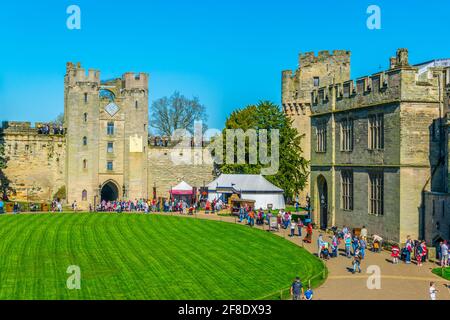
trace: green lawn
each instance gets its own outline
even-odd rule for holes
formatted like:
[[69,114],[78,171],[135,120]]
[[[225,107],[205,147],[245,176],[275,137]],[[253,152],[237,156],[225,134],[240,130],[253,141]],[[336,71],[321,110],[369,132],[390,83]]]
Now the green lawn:
[[431,271],[435,274],[447,280],[450,280],[450,267],[446,267],[448,268],[435,268]]
[[[28,214],[0,216],[0,299],[258,299],[289,286],[294,276],[299,275],[305,280],[323,271],[322,263],[315,257],[288,241],[267,232],[229,223],[172,216],[127,214]],[[65,272],[69,265],[78,265],[81,269],[81,290],[70,290],[66,288],[66,281],[70,275]],[[312,282],[313,286],[325,280],[319,277]]]

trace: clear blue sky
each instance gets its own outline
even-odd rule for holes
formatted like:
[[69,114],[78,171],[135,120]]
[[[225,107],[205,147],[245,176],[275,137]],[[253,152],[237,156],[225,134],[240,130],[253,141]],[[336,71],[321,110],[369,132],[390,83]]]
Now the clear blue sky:
[[[49,121],[63,111],[63,79],[66,61],[81,62],[87,68],[101,69],[103,79],[119,76],[126,71],[143,71],[151,74],[150,101],[178,90],[188,96],[197,95],[207,108],[210,127],[221,128],[230,111],[265,99],[280,103],[281,70],[297,68],[298,52],[340,49],[352,50],[352,77],[370,74],[387,67],[389,57],[400,47],[410,48],[410,62],[416,63],[435,58],[450,58],[449,25],[450,0],[413,0],[403,1],[381,0],[310,1],[298,0],[229,0],[225,1],[173,0],[78,0],[36,1],[2,1],[0,13],[1,48],[0,53],[0,120]],[[66,8],[72,4],[80,5],[82,15],[82,30],[66,29]],[[381,7],[382,30],[369,30],[366,26],[366,9],[372,3]]]

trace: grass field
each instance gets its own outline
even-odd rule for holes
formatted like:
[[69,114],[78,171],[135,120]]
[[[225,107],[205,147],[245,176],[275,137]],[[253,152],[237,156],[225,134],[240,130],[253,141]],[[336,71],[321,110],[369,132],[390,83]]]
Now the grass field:
[[[293,278],[298,274],[305,280],[323,270],[322,263],[315,257],[286,240],[263,231],[229,223],[172,216],[127,214],[28,214],[0,216],[0,299],[258,299],[289,286]],[[66,271],[71,264],[81,267],[81,290],[67,290],[66,283],[69,276]],[[311,283],[315,285],[324,280],[318,278]]]
[[435,268],[431,271],[435,274],[447,280],[450,280],[450,267],[446,267],[448,268]]

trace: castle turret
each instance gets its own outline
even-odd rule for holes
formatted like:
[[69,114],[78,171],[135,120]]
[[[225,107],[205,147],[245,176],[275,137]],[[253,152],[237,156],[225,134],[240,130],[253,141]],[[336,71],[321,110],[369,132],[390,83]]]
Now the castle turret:
[[[310,113],[311,115],[311,100],[313,96],[312,92],[322,87],[327,86],[346,81],[350,79],[350,51],[342,50],[335,50],[330,53],[329,51],[320,51],[316,56],[314,52],[300,53],[298,58],[299,64],[299,68],[293,72],[289,70],[282,71],[282,104],[284,112],[293,120],[293,125],[302,136],[301,147],[303,151],[303,156],[310,161],[311,152],[310,148],[311,136]],[[303,202],[309,192],[307,187],[303,192],[298,195]],[[322,90],[320,93],[323,97],[328,96],[328,91]],[[317,99],[319,99],[319,90],[317,91]]]
[[67,195],[69,204],[76,200],[81,208],[87,209],[91,205],[96,205],[102,200],[148,198],[147,181],[147,159],[146,155],[148,124],[148,74],[142,73],[125,73],[122,78],[100,82],[100,72],[94,69],[89,69],[87,73],[79,64],[75,64],[68,62],[66,67],[65,86],[65,125],[67,129],[66,142],[66,177]]

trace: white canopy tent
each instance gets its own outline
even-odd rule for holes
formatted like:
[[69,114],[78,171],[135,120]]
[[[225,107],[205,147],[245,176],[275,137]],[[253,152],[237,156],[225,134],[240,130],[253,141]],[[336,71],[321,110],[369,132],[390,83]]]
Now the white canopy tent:
[[273,209],[285,209],[285,203],[283,193],[284,191],[271,183],[261,175],[239,174],[222,174],[215,180],[208,184],[208,200],[211,201],[220,199],[225,202],[227,202],[228,197],[233,194],[240,194],[242,199],[255,200],[255,208],[257,209],[261,208],[266,209],[269,204],[271,204]]
[[194,193],[193,191],[193,187],[188,184],[184,181],[183,181],[177,185],[176,186],[171,188],[170,192],[171,198],[177,201],[182,200],[189,204],[191,204]]

